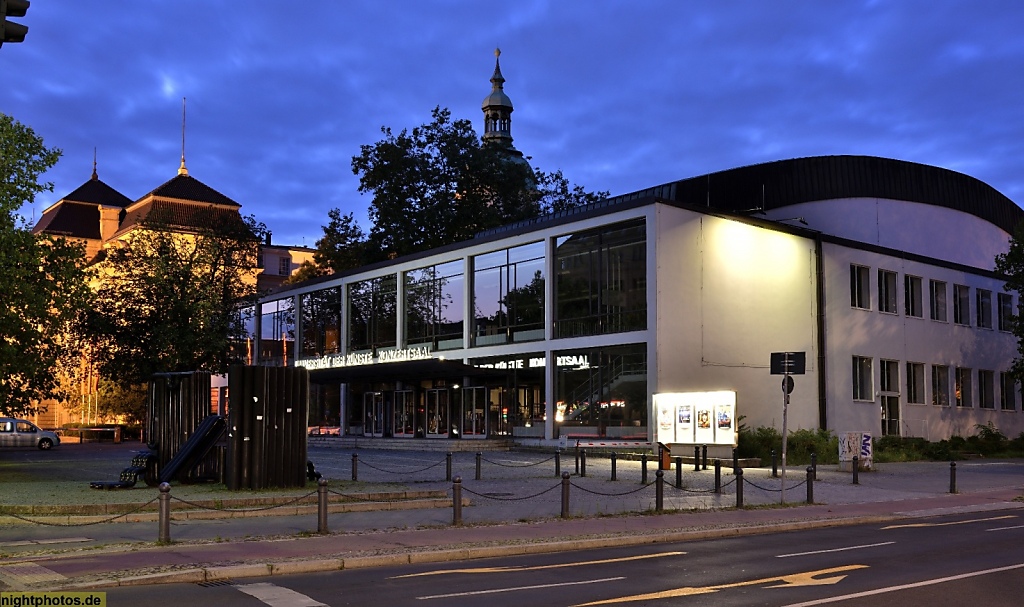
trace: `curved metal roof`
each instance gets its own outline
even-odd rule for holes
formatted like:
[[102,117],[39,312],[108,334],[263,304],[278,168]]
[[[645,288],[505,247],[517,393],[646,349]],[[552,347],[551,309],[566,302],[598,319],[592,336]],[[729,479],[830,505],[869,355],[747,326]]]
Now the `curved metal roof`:
[[668,183],[610,199],[622,201],[651,196],[686,204],[734,212],[773,209],[806,202],[846,198],[882,198],[936,205],[971,214],[989,222],[1012,234],[1024,220],[1024,210],[996,189],[973,177],[947,169],[905,161],[877,157],[842,155],[798,158],[741,167]]

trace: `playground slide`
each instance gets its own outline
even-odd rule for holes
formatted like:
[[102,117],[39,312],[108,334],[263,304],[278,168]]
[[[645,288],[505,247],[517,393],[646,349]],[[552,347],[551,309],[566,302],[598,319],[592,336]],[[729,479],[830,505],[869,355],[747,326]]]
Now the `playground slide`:
[[159,482],[170,482],[181,472],[186,473],[198,465],[220,439],[226,427],[226,420],[220,415],[209,415],[204,419],[196,430],[188,440],[160,472],[159,477]]

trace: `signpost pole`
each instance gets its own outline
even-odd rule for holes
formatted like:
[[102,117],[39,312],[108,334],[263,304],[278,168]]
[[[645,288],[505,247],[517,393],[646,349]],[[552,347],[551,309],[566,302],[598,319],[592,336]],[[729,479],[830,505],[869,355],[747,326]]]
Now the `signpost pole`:
[[781,459],[781,503],[785,505],[785,491],[786,477],[787,455],[788,410],[788,405],[790,400],[789,385],[790,376],[786,372],[782,384],[782,389],[784,397],[783,408],[782,440]]

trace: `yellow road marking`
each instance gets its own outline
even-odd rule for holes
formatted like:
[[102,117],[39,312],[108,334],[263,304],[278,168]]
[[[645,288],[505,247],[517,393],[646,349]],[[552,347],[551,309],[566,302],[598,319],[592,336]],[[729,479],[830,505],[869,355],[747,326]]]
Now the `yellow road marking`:
[[918,523],[884,526],[882,530],[905,528],[938,527],[990,521],[1007,519],[1012,518],[1017,518],[1017,515],[1007,515],[1002,516],[978,519],[940,523]]
[[395,576],[388,579],[394,579],[449,574],[471,574],[517,572],[542,570],[623,562],[665,557],[685,555],[685,552],[666,552],[643,555],[591,561],[565,563],[549,565],[494,567],[458,569],[441,570]]
[[835,584],[844,579],[847,575],[836,575],[829,577],[817,577],[861,569],[869,567],[865,565],[847,565],[844,566],[820,570],[719,585],[700,587],[686,587],[639,595],[628,596],[580,604],[573,607],[583,607],[640,601],[645,601],[713,593],[721,590],[746,586],[754,586],[778,582],[766,588],[783,588],[788,587]]

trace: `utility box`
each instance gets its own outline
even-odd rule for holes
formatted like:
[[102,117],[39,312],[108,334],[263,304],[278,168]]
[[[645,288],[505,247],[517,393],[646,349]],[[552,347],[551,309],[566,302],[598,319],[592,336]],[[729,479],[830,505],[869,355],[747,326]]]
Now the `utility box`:
[[659,470],[671,470],[671,450],[668,444],[658,442],[658,462]]
[[839,469],[843,471],[852,472],[853,460],[857,456],[859,470],[871,470],[873,460],[873,451],[872,434],[865,432],[845,432],[839,434]]

